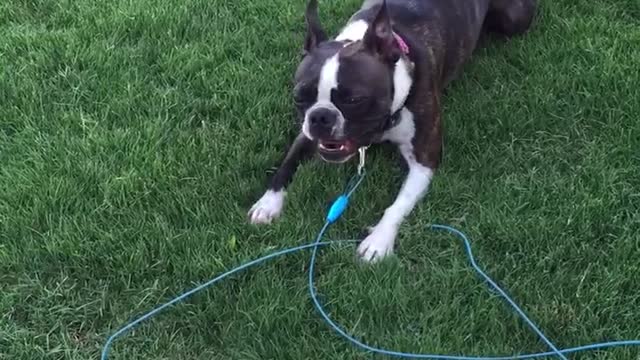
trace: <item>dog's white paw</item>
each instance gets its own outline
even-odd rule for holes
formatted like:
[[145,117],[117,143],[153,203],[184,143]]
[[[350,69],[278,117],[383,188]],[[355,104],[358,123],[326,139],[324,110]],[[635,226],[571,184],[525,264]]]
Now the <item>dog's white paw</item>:
[[393,248],[397,231],[395,227],[379,225],[373,228],[372,228],[370,233],[359,245],[357,249],[357,255],[363,260],[369,262],[376,262],[384,258],[393,253]]
[[283,191],[278,191],[268,190],[251,208],[248,213],[250,223],[255,224],[270,224],[272,221],[280,216],[284,204],[285,192]]

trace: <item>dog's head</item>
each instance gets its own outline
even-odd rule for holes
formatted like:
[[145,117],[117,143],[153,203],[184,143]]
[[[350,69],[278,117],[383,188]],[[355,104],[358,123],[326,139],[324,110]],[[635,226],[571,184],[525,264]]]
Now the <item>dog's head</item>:
[[359,39],[328,39],[319,22],[317,8],[317,0],[310,0],[305,13],[307,32],[304,45],[304,56],[295,73],[294,98],[298,114],[302,122],[302,132],[317,143],[319,155],[327,162],[344,162],[353,156],[361,146],[369,145],[375,137],[382,133],[392,113],[400,107],[406,98],[408,90],[402,89],[403,95],[397,91],[397,87],[407,87],[397,82],[407,82],[407,69],[397,69],[401,51],[392,31],[386,4],[382,4],[371,24],[362,29],[365,34]]

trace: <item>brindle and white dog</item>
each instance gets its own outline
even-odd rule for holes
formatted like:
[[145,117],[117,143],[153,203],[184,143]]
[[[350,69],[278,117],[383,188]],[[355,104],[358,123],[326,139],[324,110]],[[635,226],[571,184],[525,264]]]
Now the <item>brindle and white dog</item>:
[[367,0],[335,38],[329,39],[321,27],[317,12],[317,0],[309,0],[306,11],[307,32],[304,45],[304,56],[295,74],[294,98],[302,128],[272,179],[267,191],[249,212],[250,222],[256,224],[269,223],[281,214],[286,190],[301,159],[316,152],[326,161],[340,163],[352,157],[360,147],[384,141],[395,143],[408,165],[408,175],[397,197],[357,249],[359,256],[368,262],[380,259],[392,252],[400,224],[424,195],[440,161],[442,144],[441,105],[443,90],[472,55],[483,30],[510,36],[524,33],[530,27],[537,5],[535,0]]

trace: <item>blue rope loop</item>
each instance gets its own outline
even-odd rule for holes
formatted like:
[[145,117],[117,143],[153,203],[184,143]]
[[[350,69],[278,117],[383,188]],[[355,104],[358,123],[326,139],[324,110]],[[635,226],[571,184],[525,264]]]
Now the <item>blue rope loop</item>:
[[596,343],[570,348],[558,349],[505,291],[492,279],[487,275],[477,263],[473,254],[470,242],[464,233],[452,227],[444,225],[431,225],[431,230],[444,230],[460,238],[464,246],[466,254],[471,266],[479,276],[495,291],[500,295],[539,338],[549,347],[550,351],[518,355],[485,357],[473,356],[408,353],[375,347],[367,344],[355,338],[349,334],[338,324],[332,320],[318,299],[315,287],[315,268],[318,248],[332,244],[352,244],[358,241],[353,240],[321,241],[327,230],[342,215],[348,204],[348,200],[362,182],[365,176],[364,172],[351,178],[342,195],[338,197],[343,204],[334,203],[330,209],[334,207],[339,208],[339,212],[331,216],[327,215],[327,220],[312,243],[281,250],[261,257],[238,266],[188,291],[168,302],[163,304],[125,325],[108,338],[102,350],[101,360],[108,360],[108,356],[111,345],[116,339],[144,321],[154,316],[163,310],[185,300],[192,295],[207,288],[212,286],[230,276],[253,266],[261,264],[269,260],[304,250],[311,250],[310,264],[308,276],[308,289],[314,306],[326,323],[337,333],[353,345],[365,351],[399,358],[418,359],[453,360],[513,360],[543,358],[552,356],[565,360],[568,354],[608,348],[621,347],[640,346],[640,340],[630,340]]

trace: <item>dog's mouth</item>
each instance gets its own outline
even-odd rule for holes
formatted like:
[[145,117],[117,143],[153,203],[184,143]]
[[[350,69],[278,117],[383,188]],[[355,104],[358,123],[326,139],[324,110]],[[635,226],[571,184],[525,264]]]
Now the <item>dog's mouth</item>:
[[350,159],[357,151],[357,147],[355,143],[347,139],[342,140],[318,140],[318,151],[323,160],[334,163],[342,163]]

